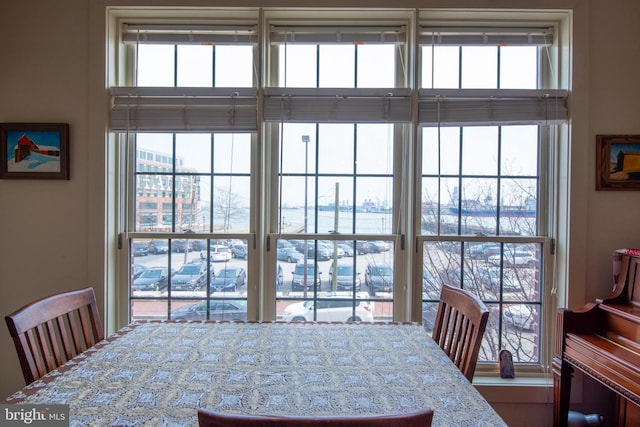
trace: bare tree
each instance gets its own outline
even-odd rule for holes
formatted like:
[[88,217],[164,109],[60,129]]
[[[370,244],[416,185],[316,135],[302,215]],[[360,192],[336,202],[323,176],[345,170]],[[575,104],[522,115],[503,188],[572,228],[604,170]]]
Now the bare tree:
[[214,204],[214,209],[215,215],[223,219],[222,232],[229,232],[232,225],[232,219],[239,214],[241,210],[245,207],[242,196],[237,193],[235,193],[228,187],[215,187]]

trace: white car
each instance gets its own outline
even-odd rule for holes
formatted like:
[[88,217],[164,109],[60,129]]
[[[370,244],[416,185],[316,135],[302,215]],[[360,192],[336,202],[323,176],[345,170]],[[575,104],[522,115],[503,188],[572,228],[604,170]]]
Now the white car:
[[[533,267],[537,266],[538,262],[535,256],[528,252],[522,252],[518,251],[513,253],[505,252],[504,257],[504,265],[510,267]],[[488,257],[488,262],[498,267],[503,259],[501,255],[493,255]]]
[[[315,302],[311,300],[291,304],[285,307],[282,319],[287,322],[294,321],[317,321],[340,322],[352,321],[373,322],[373,317],[374,303],[367,300],[357,300],[354,314],[352,295],[341,297],[337,295],[326,298],[318,298]],[[314,312],[317,314],[314,320]]]
[[535,323],[535,311],[524,305],[510,305],[505,308],[503,312],[503,319],[505,324],[524,330],[532,330]]
[[[215,262],[224,262],[228,261],[232,258],[232,254],[231,250],[228,246],[224,245],[216,244],[211,244],[209,250],[209,257],[210,261]],[[207,255],[207,250],[203,249],[200,253],[200,258],[206,259]]]

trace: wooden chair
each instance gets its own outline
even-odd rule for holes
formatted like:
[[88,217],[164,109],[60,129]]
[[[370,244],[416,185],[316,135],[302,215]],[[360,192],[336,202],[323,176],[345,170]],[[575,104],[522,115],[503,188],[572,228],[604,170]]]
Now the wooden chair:
[[26,384],[31,383],[103,339],[104,335],[97,308],[94,290],[90,288],[60,293],[37,300],[6,316],[5,319],[16,348]]
[[401,427],[429,427],[432,423],[433,411],[429,409],[411,413],[403,414],[376,416],[315,417],[305,416],[298,417],[288,416],[267,416],[247,415],[216,412],[200,408],[198,412],[199,427]]
[[485,305],[474,295],[466,290],[445,285],[442,288],[432,337],[462,372],[468,380],[472,381],[476,367],[477,360],[483,337],[487,324],[489,312]]

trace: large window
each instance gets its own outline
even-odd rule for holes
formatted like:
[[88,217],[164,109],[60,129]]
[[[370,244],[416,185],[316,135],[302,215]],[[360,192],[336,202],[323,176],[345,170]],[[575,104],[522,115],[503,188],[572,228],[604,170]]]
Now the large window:
[[552,159],[558,127],[567,121],[566,94],[554,79],[557,23],[550,21],[538,25],[486,27],[479,21],[462,28],[439,22],[429,12],[390,11],[265,10],[263,14],[230,11],[193,24],[163,20],[156,24],[123,18],[119,23],[121,57],[130,59],[112,89],[111,131],[118,135],[127,180],[120,197],[125,214],[120,229],[128,239],[131,269],[128,279],[131,318],[244,319],[299,321],[419,321],[431,330],[441,285],[449,284],[474,291],[492,311],[479,359],[494,367],[500,350],[508,349],[521,367],[547,364],[543,335],[551,326],[544,309],[551,281],[554,171]]

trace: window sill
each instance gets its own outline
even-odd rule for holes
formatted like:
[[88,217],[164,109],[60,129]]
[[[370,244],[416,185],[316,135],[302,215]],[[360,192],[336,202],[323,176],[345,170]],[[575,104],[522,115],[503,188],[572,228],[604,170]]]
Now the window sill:
[[507,379],[485,376],[476,376],[473,381],[473,384],[486,400],[492,403],[553,403],[553,382],[551,377],[525,377],[521,378]]

